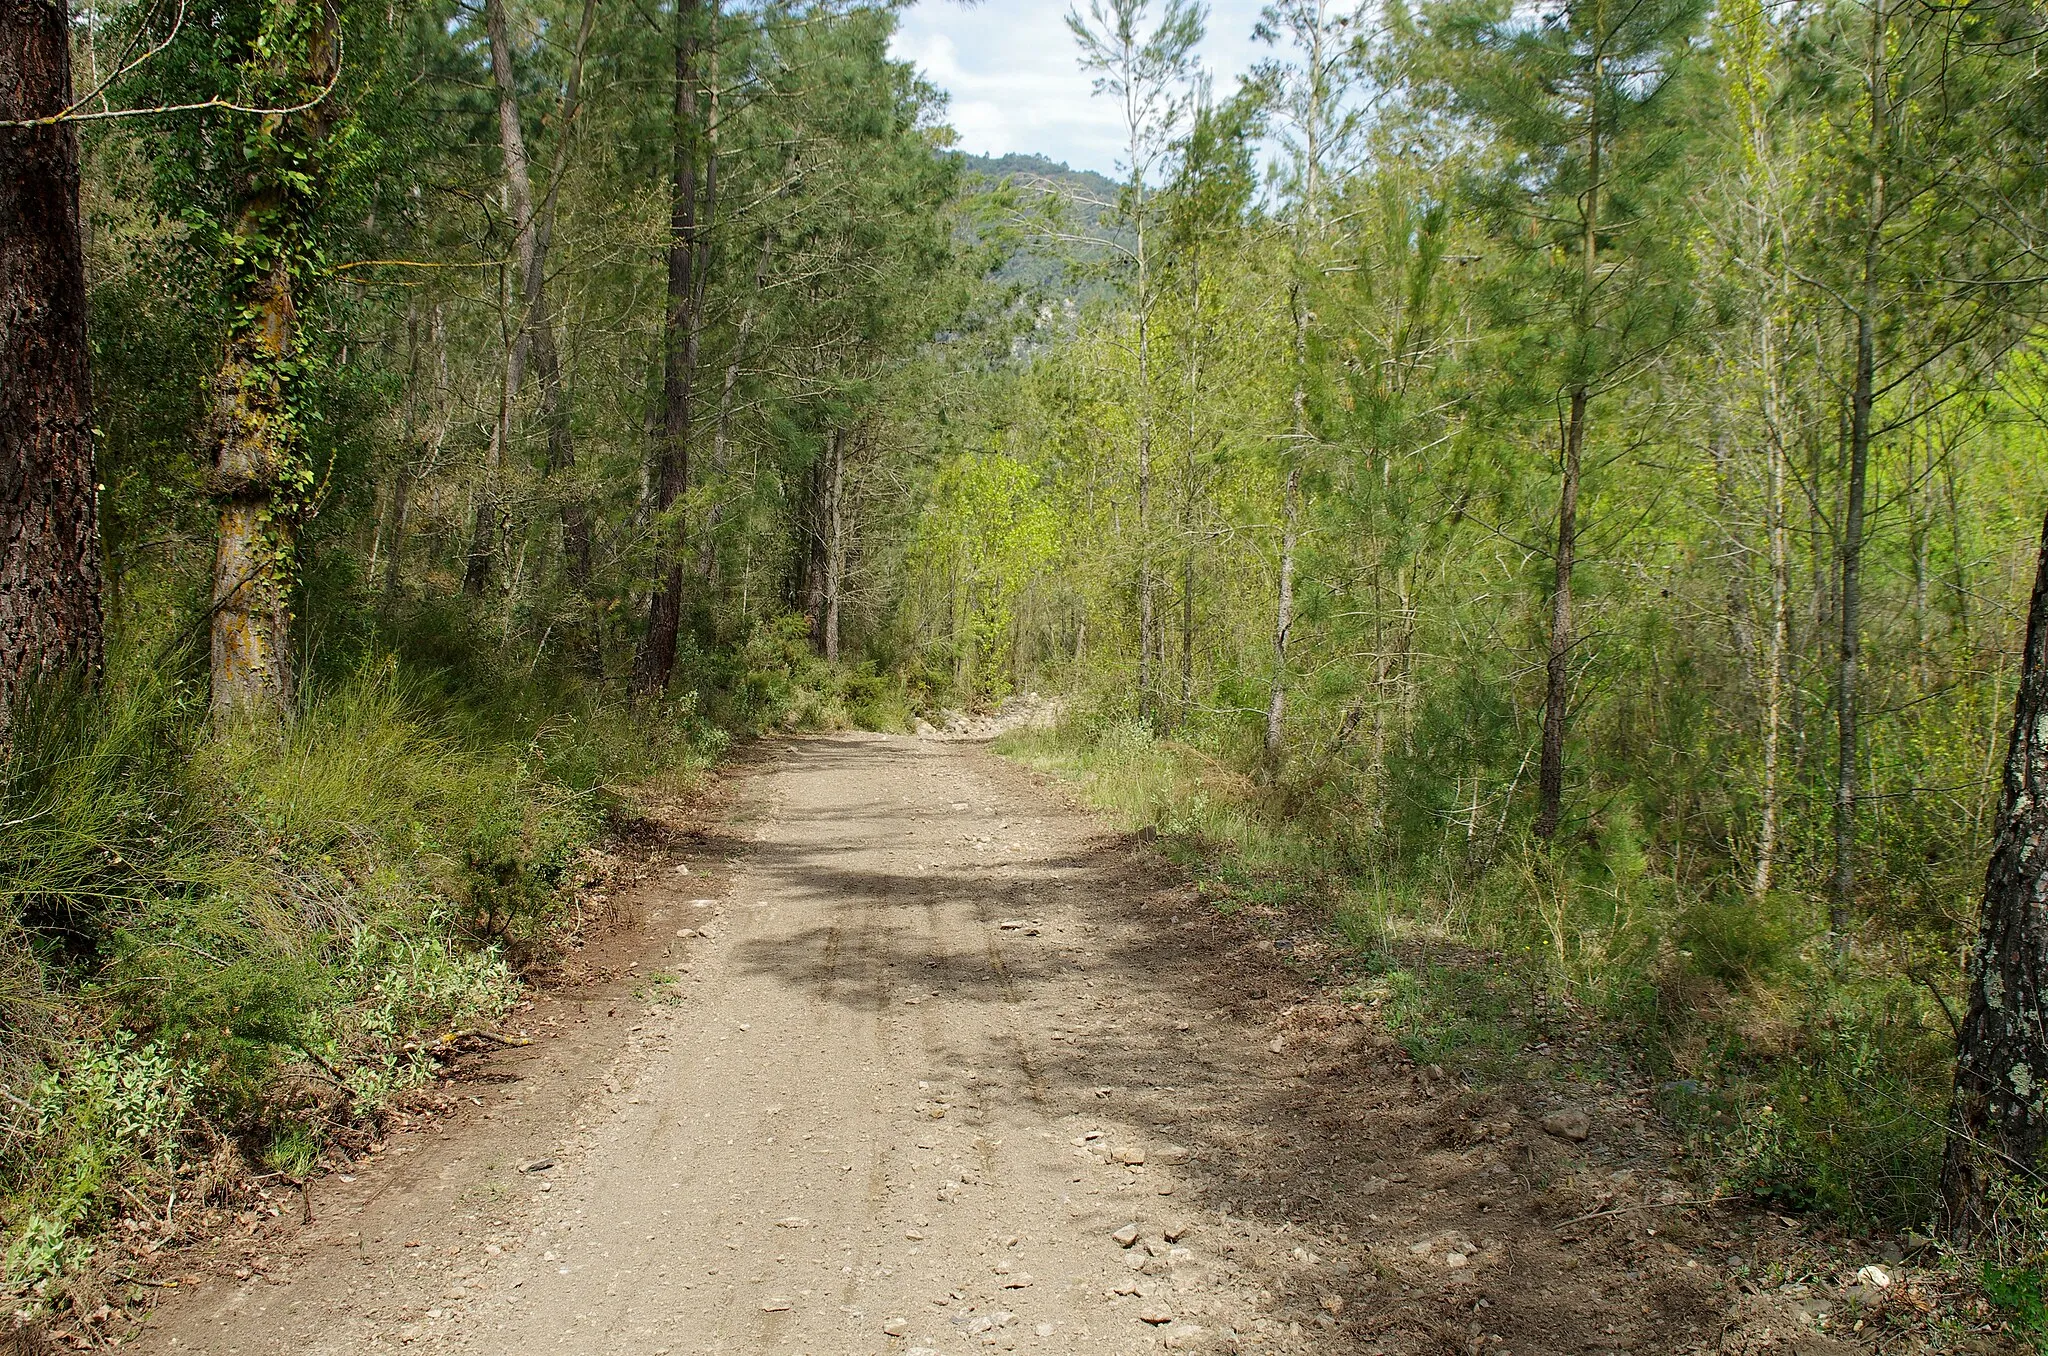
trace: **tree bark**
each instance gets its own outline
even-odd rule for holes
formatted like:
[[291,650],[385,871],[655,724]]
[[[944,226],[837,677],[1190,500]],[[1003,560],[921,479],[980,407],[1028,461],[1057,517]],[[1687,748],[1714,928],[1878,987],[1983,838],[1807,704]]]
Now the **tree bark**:
[[845,558],[843,498],[845,461],[845,434],[835,428],[829,441],[829,463],[827,468],[823,615],[821,619],[822,654],[826,660],[836,663],[840,656],[841,593]]
[[[700,219],[700,188],[706,212],[714,185],[712,164],[700,122],[697,60],[703,0],[683,0],[678,4],[672,120],[671,217],[667,261],[667,299],[662,418],[656,460],[654,507],[658,516],[668,517],[687,494],[692,393],[700,341],[706,245]],[[678,525],[666,522],[659,526],[658,574],[634,682],[639,691],[664,689],[674,672],[681,623],[683,566]]]
[[[24,686],[43,674],[74,665],[96,673],[103,652],[102,585],[92,429],[77,139],[72,123],[0,130],[0,741],[5,739],[13,704]],[[0,120],[21,120],[58,114],[71,104],[70,29],[66,7],[51,0],[0,0]]]
[[1288,680],[1288,650],[1293,619],[1295,558],[1298,536],[1298,503],[1301,480],[1301,458],[1309,440],[1306,367],[1309,316],[1301,276],[1306,270],[1306,249],[1298,231],[1294,261],[1297,276],[1290,295],[1294,323],[1293,354],[1294,384],[1291,397],[1292,423],[1283,488],[1283,525],[1273,635],[1274,663],[1263,746],[1264,768],[1267,776],[1277,772],[1284,753],[1284,722]]
[[1568,718],[1570,653],[1573,641],[1573,587],[1582,455],[1589,392],[1581,385],[1572,391],[1565,439],[1552,598],[1552,612],[1546,665],[1545,710],[1539,765],[1539,810],[1533,831],[1546,841],[1555,836],[1562,813],[1564,748]]
[[[1573,641],[1573,583],[1582,459],[1590,394],[1585,376],[1579,372],[1571,385],[1569,414],[1564,440],[1550,630],[1546,661],[1545,710],[1539,761],[1539,810],[1532,829],[1545,842],[1553,839],[1562,817],[1564,751],[1569,713],[1569,665]],[[1574,321],[1579,345],[1584,346],[1593,324],[1592,301],[1597,278],[1599,217],[1603,146],[1598,99],[1604,73],[1601,58],[1594,56],[1587,120],[1588,181],[1581,239],[1582,271]],[[1583,352],[1574,361],[1584,363]]]
[[1273,640],[1275,673],[1270,692],[1263,748],[1268,772],[1277,769],[1284,750],[1283,739],[1287,689],[1286,676],[1287,654],[1293,620],[1295,559],[1298,533],[1297,512],[1301,474],[1298,465],[1289,468],[1283,487],[1283,525]]
[[[318,189],[318,155],[329,130],[330,104],[321,101],[298,113],[271,116],[234,228],[240,258],[263,262],[241,277],[230,313],[240,316],[214,383],[212,495],[218,507],[219,525],[212,593],[210,714],[215,721],[284,718],[293,695],[293,674],[289,647],[290,597],[297,575],[297,529],[304,514],[310,477],[292,407],[291,372],[298,352],[294,271],[309,264],[300,228]],[[339,23],[332,8],[324,6],[300,65],[290,73],[286,88],[317,89],[332,83],[339,59]]]
[[1838,728],[1833,827],[1835,866],[1829,924],[1839,953],[1846,951],[1852,922],[1855,887],[1855,836],[1859,704],[1857,690],[1860,655],[1860,585],[1865,526],[1868,459],[1872,438],[1880,252],[1886,208],[1886,182],[1882,161],[1888,117],[1886,55],[1888,20],[1881,0],[1873,8],[1868,77],[1870,97],[1870,137],[1873,165],[1864,228],[1861,291],[1856,317],[1845,508],[1840,539],[1839,642],[1836,684]]
[[1992,1223],[1997,1184],[2004,1178],[2037,1190],[2044,1144],[2048,1144],[2048,918],[2048,518],[2044,520],[1993,845],[1987,872],[1978,937],[1968,962],[1970,1002],[1958,1039],[1954,1095],[1942,1181],[1945,1225],[1959,1239],[1981,1233]]
[[1766,523],[1770,576],[1771,615],[1764,657],[1763,757],[1760,818],[1752,887],[1752,897],[1760,902],[1771,888],[1777,847],[1780,788],[1780,752],[1789,634],[1789,552],[1785,497],[1785,460],[1778,416],[1778,374],[1767,321],[1764,348],[1768,409],[1765,433],[1766,469]]

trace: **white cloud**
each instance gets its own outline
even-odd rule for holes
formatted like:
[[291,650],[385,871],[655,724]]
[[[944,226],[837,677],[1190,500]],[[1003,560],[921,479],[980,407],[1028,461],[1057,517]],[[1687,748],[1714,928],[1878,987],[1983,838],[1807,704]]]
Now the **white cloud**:
[[[891,51],[900,59],[911,61],[952,97],[947,119],[959,133],[961,148],[979,154],[1034,152],[1081,167],[1117,175],[1124,130],[1111,103],[1092,97],[1090,81],[1078,68],[1074,42],[1065,22],[1069,0],[990,0],[971,8],[950,0],[921,0],[906,12]],[[1217,92],[1227,92],[1259,53],[1249,35],[1262,0],[1212,0],[1202,59],[1214,73]]]

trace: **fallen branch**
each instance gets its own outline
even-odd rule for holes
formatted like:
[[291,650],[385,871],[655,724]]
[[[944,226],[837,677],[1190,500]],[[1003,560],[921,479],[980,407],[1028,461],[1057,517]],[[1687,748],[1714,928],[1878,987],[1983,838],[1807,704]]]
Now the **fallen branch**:
[[531,1038],[517,1038],[507,1037],[494,1032],[475,1029],[447,1033],[439,1039],[439,1044],[446,1045],[466,1037],[472,1037],[494,1042],[509,1047],[527,1046],[533,1043]]
[[1601,1218],[1639,1211],[1666,1208],[1682,1208],[1690,1206],[1709,1206],[1728,1202],[1738,1198],[1732,1196],[1718,1196],[1709,1198],[1689,1198],[1668,1202],[1652,1202],[1597,1211],[1565,1221],[1553,1227],[1561,1229],[1579,1223]]

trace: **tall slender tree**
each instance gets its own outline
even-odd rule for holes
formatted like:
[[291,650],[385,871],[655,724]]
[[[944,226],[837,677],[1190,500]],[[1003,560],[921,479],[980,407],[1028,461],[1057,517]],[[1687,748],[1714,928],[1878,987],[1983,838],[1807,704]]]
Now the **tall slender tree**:
[[1576,631],[1574,591],[1584,469],[1594,402],[1620,386],[1677,334],[1692,297],[1682,284],[1685,256],[1673,247],[1671,207],[1688,164],[1682,151],[1691,123],[1683,92],[1704,7],[1699,0],[1568,0],[1535,16],[1496,0],[1441,10],[1436,29],[1451,49],[1450,93],[1452,104],[1497,141],[1501,163],[1474,186],[1509,260],[1494,296],[1537,374],[1531,383],[1562,405],[1535,833],[1549,840],[1562,821]]
[[1147,32],[1151,0],[1089,0],[1088,13],[1071,9],[1066,22],[1079,47],[1081,68],[1093,75],[1095,94],[1116,99],[1124,126],[1127,181],[1123,197],[1136,242],[1132,251],[1136,426],[1135,434],[1139,635],[1137,662],[1139,703],[1149,715],[1154,701],[1157,620],[1153,528],[1153,411],[1151,333],[1156,296],[1151,175],[1170,147],[1190,107],[1196,48],[1202,37],[1207,8],[1197,0],[1163,0],[1158,23]]

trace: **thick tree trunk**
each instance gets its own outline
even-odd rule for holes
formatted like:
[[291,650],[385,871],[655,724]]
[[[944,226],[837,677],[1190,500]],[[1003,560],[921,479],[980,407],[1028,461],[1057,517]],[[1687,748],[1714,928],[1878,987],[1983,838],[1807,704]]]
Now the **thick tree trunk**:
[[[311,211],[310,197],[317,192],[317,156],[329,130],[330,108],[322,102],[271,124],[271,149],[255,168],[234,229],[244,258],[272,258],[267,270],[243,276],[232,313],[245,317],[234,330],[214,385],[212,494],[220,512],[212,598],[210,715],[217,721],[284,718],[293,696],[293,675],[289,646],[290,596],[296,578],[297,528],[307,508],[305,485],[311,480],[292,409],[291,372],[298,354],[293,273],[310,263],[295,229]],[[302,67],[292,72],[294,84],[312,90],[331,84],[341,55],[338,19],[330,6],[309,42]],[[305,186],[310,169],[315,187]]]
[[[95,672],[102,659],[101,571],[91,417],[77,139],[71,123],[0,129],[0,741],[5,738],[12,706],[23,685],[48,672],[74,664]],[[65,6],[52,0],[0,0],[0,121],[55,116],[71,103],[70,32]]]
[[[668,517],[687,494],[692,393],[700,339],[705,264],[700,217],[700,158],[704,163],[702,193],[708,211],[712,173],[700,123],[697,60],[703,0],[682,0],[678,6],[672,119],[671,218],[667,260],[667,302],[662,417],[655,471],[654,508],[660,516]],[[664,689],[673,674],[681,628],[683,572],[679,525],[670,522],[661,524],[656,583],[650,602],[648,625],[635,673],[635,684],[642,692]]]
[[1562,810],[1564,750],[1569,710],[1569,672],[1573,635],[1573,587],[1582,455],[1589,392],[1582,385],[1572,391],[1565,441],[1553,581],[1552,610],[1546,667],[1545,708],[1539,763],[1539,810],[1533,829],[1540,838],[1551,840],[1559,826]]
[[[295,548],[296,515],[279,504],[279,478],[294,452],[279,367],[293,356],[296,315],[289,270],[282,262],[260,281],[247,301],[255,319],[235,334],[216,380],[216,432],[211,490],[218,506],[218,538],[213,577],[210,708],[216,719],[283,715],[293,694],[289,642],[291,561]],[[256,204],[244,213],[245,229],[257,231],[269,210]]]
[[1990,1226],[1997,1185],[2002,1179],[2038,1191],[2044,1144],[2048,1144],[2048,520],[2044,520],[1994,840],[1986,879],[1979,933],[1968,963],[1970,1003],[1959,1035],[1954,1097],[1942,1182],[1945,1223],[1952,1236],[1969,1237]]

